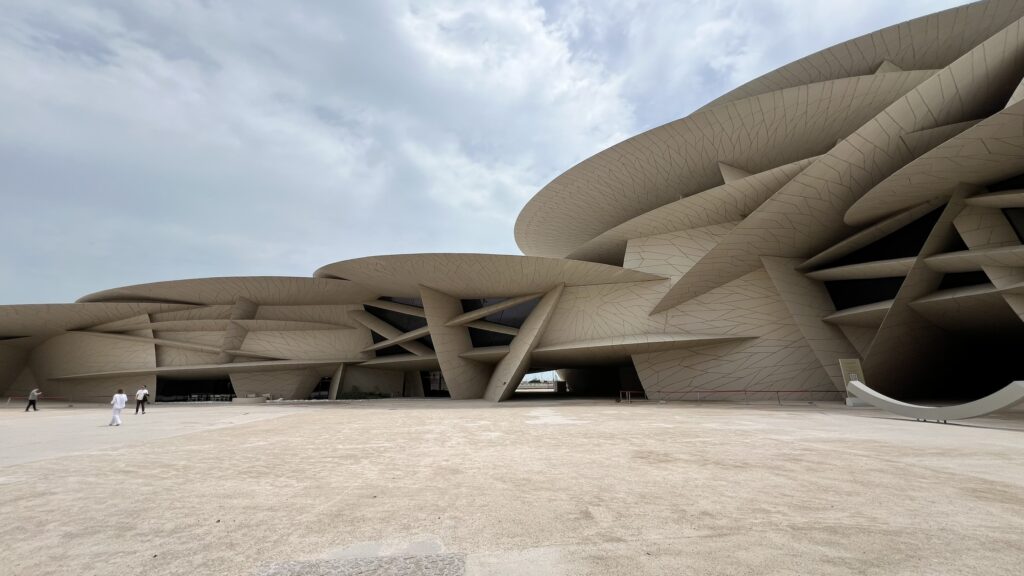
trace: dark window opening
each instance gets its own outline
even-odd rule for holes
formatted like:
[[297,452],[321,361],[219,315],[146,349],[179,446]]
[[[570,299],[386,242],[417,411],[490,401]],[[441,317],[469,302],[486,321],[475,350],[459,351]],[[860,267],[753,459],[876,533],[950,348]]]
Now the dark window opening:
[[444,380],[443,374],[439,371],[421,371],[420,374],[425,397],[450,397],[450,393]]
[[1024,189],[1024,174],[1020,174],[997,183],[991,184],[986,187],[989,192],[1002,192],[1020,189]]
[[830,281],[825,281],[824,284],[836,309],[841,310],[892,299],[896,296],[903,282],[904,277],[895,277],[893,278],[865,279]]
[[321,378],[309,397],[312,400],[323,400],[328,399],[332,377],[328,376]]
[[1016,233],[1020,241],[1024,244],[1024,208],[1007,208],[1002,211]]
[[981,285],[986,285],[990,283],[988,276],[983,271],[970,271],[972,272],[948,273],[944,275],[937,289],[942,290]]
[[158,402],[230,401],[236,396],[229,378],[211,379],[174,379],[163,377],[158,377],[154,400]]
[[944,205],[932,211],[900,229],[827,265],[827,267],[833,267],[906,257],[917,256],[944,209]]

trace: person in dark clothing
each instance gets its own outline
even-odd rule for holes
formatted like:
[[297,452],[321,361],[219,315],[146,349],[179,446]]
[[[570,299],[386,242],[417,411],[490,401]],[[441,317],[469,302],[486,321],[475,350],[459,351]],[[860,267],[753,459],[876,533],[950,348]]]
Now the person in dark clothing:
[[147,386],[144,385],[143,387],[136,391],[136,401],[135,414],[139,414],[139,411],[141,407],[142,414],[145,414],[145,406],[148,400],[149,392]]
[[37,387],[31,390],[28,396],[28,403],[25,410],[27,413],[31,407],[33,411],[38,411],[37,404],[37,400],[41,393]]

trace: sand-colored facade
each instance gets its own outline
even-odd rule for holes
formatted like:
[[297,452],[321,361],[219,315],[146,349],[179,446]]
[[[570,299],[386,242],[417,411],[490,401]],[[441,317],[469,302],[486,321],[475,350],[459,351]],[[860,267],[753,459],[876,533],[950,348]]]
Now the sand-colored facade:
[[125,287],[87,295],[72,304],[0,306],[0,394],[18,396],[37,386],[50,395],[85,401],[109,397],[112,388],[148,385],[157,397],[170,382],[229,381],[234,394],[305,398],[329,380],[329,397],[355,393],[418,397],[436,390],[454,398],[508,399],[525,373],[557,368],[579,394],[642,388],[651,399],[732,398],[779,392],[790,398],[835,399],[846,394],[838,359],[860,359],[868,386],[893,398],[978,398],[1024,376],[1016,358],[1024,332],[1024,1],[988,0],[905,22],[813,54],[741,86],[688,116],[628,139],[580,163],[547,185],[523,208],[514,230],[523,255],[421,254],[368,257],[325,265],[308,278],[266,277],[192,279]]

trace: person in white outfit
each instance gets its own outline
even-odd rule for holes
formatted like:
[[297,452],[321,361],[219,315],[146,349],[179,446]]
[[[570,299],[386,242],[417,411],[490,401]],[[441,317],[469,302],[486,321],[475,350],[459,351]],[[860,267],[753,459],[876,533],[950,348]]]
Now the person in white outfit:
[[112,397],[111,404],[113,409],[111,422],[107,426],[121,426],[121,420],[120,416],[122,411],[126,405],[127,401],[127,397],[124,393],[123,389],[118,389],[117,393]]

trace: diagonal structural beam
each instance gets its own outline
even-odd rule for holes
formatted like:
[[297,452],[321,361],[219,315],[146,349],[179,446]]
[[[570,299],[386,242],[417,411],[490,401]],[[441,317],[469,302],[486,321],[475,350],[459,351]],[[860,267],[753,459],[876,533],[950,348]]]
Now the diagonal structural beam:
[[[386,339],[395,339],[405,334],[400,330],[364,310],[353,310],[349,312],[349,318],[355,321]],[[408,341],[397,344],[412,353],[421,356],[433,355],[433,351],[428,347],[421,343],[413,341]]]
[[423,308],[379,299],[371,302],[367,302],[363,305],[376,308],[383,309],[421,318],[425,318],[425,313]]
[[409,342],[423,337],[429,335],[429,328],[425,326],[420,328],[407,332],[401,334],[397,336],[372,345],[363,349],[362,352],[367,352],[374,351]]
[[532,353],[539,342],[549,322],[565,286],[560,284],[542,297],[540,301],[524,322],[519,333],[509,346],[509,353],[500,360],[490,377],[484,398],[493,401],[501,401],[510,399],[529,367]]
[[519,333],[519,329],[514,327],[499,324],[485,321],[481,321],[477,320],[464,325],[468,328],[473,328],[486,331],[491,332],[515,336]]
[[446,325],[451,326],[460,326],[483,318],[494,313],[510,308],[522,303],[538,298],[541,294],[537,293],[513,298],[469,312],[458,315],[447,322]]

